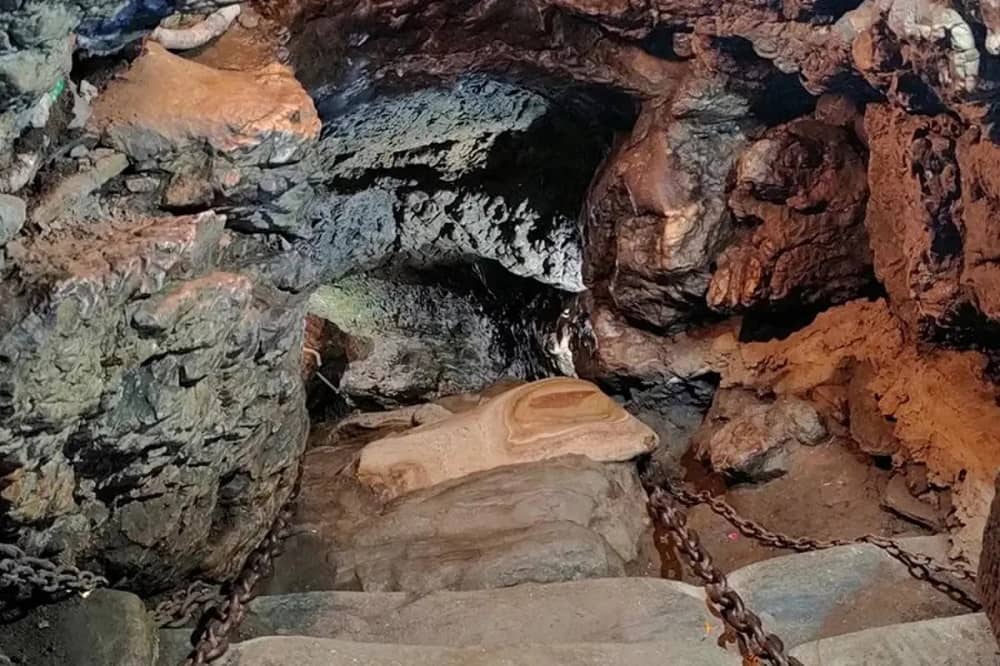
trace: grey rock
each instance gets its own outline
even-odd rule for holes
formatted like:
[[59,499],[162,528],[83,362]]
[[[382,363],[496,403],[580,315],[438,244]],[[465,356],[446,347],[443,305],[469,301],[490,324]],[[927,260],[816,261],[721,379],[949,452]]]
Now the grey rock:
[[906,478],[897,474],[891,478],[883,491],[881,499],[882,506],[905,518],[935,530],[941,530],[941,520],[938,510],[933,506],[914,497],[907,487]]
[[[626,465],[602,465],[578,456],[543,462],[499,468],[412,493],[389,505],[375,518],[360,516],[332,533],[328,558],[336,565],[338,586],[380,591],[493,588],[525,582],[552,582],[589,577],[622,576],[624,564],[637,559],[637,545],[648,525],[644,495],[633,467]],[[324,499],[326,484],[303,483],[303,504],[329,508]],[[322,534],[325,526],[314,525]]]
[[586,643],[571,645],[534,645],[488,648],[452,648],[371,644],[302,637],[268,637],[237,644],[219,661],[220,666],[274,666],[278,664],[296,664],[302,666],[402,666],[510,666],[516,664],[530,664],[534,666],[661,666],[665,664],[683,664],[687,666],[738,666],[740,659],[707,641],[696,647],[679,646],[669,643],[610,644]]
[[[321,91],[319,109],[327,117],[327,128],[307,171],[317,193],[300,220],[312,236],[303,242],[327,258],[324,273],[334,278],[352,270],[335,242],[331,252],[327,236],[333,234],[370,247],[359,252],[386,261],[389,249],[412,266],[423,267],[462,262],[477,258],[494,260],[509,271],[572,292],[582,291],[581,233],[577,221],[578,205],[600,154],[599,140],[579,141],[594,134],[568,122],[552,120],[560,114],[554,103],[528,89],[470,74],[449,87],[429,88],[398,96],[380,98],[337,113],[325,112]],[[570,150],[582,158],[568,166],[559,150]]]
[[711,464],[712,468],[733,477],[758,481],[765,481],[786,473],[788,464],[788,446],[795,444],[815,445],[821,442],[827,433],[819,414],[809,403],[791,396],[782,396],[773,402],[761,399],[751,390],[727,388],[718,391],[702,427],[693,437],[698,456]]
[[525,325],[512,319],[506,320],[489,311],[473,294],[455,289],[419,283],[419,277],[413,279],[367,274],[347,278],[317,290],[310,299],[310,312],[334,324],[347,338],[347,363],[337,385],[348,399],[357,403],[390,406],[476,390],[494,383],[504,377],[527,377],[536,365],[516,333]]
[[157,635],[141,600],[132,594],[110,590],[97,590],[85,599],[75,597],[51,606],[40,606],[21,619],[4,627],[2,651],[16,663],[38,666],[145,666],[152,664],[157,651]]
[[15,237],[22,227],[26,217],[26,206],[23,200],[15,196],[4,194],[0,194],[0,248]]
[[20,270],[20,281],[8,281],[0,319],[0,455],[6,462],[2,484],[6,516],[21,545],[32,553],[56,553],[68,562],[87,558],[93,568],[113,567],[120,584],[155,590],[196,569],[217,577],[232,574],[287,495],[297,456],[304,447],[306,420],[299,370],[304,299],[284,294],[220,264],[224,218],[210,213],[201,216],[89,223],[70,235],[54,233],[7,246]]
[[[751,564],[729,574],[730,585],[744,596],[746,603],[762,616],[769,631],[776,633],[790,646],[870,628],[966,613],[968,609],[927,584],[914,578],[903,564],[874,545],[851,545],[780,557]],[[911,537],[897,540],[905,549],[940,557],[946,543],[942,537]]]
[[871,629],[804,644],[789,653],[807,666],[996,666],[1000,661],[1000,651],[984,614],[968,614],[960,616],[934,619]]
[[99,189],[111,179],[120,174],[128,165],[128,160],[125,155],[118,153],[99,156],[95,154],[93,167],[67,177],[50,190],[32,211],[32,222],[45,226],[61,215],[74,215],[74,207],[78,205],[88,196]]
[[534,644],[667,642],[681,646],[694,647],[717,640],[723,631],[722,624],[707,610],[702,589],[675,581],[647,578],[617,578],[538,585],[526,584],[502,589],[461,592],[442,591],[417,598],[401,593],[320,592],[260,598],[254,601],[239,635],[244,639],[270,635],[298,635],[366,642],[460,647],[465,646],[501,647],[511,645]]
[[585,527],[566,521],[549,521],[522,529],[502,531],[498,530],[463,537],[429,538],[356,550],[337,559],[338,571],[353,571],[363,589],[374,591],[402,590],[419,593],[442,589],[467,590],[500,588],[527,582],[543,583],[582,579],[621,576],[625,574],[624,562],[601,536]]

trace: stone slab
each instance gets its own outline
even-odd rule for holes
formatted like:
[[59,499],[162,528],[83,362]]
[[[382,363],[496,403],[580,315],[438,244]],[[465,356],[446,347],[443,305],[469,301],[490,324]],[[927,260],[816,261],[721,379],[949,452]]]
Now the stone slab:
[[677,581],[649,578],[614,578],[540,585],[526,584],[510,588],[464,592],[441,591],[417,598],[401,593],[315,592],[257,598],[252,604],[240,634],[243,639],[271,635],[299,635],[367,642],[451,646],[480,646],[497,647],[526,644],[667,642],[692,646],[718,641],[723,626],[707,609],[701,589]]
[[791,654],[803,662],[804,666],[997,666],[1000,662],[1000,649],[992,635],[984,614],[967,615],[875,628],[805,644],[793,650]]
[[708,640],[693,649],[668,643],[606,644],[594,643],[567,645],[526,645],[490,648],[454,648],[356,643],[327,639],[294,636],[261,638],[236,645],[218,662],[219,666],[348,666],[519,666],[661,666],[668,664],[691,666],[736,666],[741,662],[737,656],[726,652]]
[[[927,584],[912,577],[904,565],[873,545],[849,545],[825,550],[779,557],[755,563],[734,571],[729,577],[730,584],[743,595],[748,605],[762,616],[768,630],[777,634],[789,646],[870,628],[967,613],[967,609]],[[938,537],[912,537],[897,540],[907,549],[919,552],[939,550],[943,540]]]

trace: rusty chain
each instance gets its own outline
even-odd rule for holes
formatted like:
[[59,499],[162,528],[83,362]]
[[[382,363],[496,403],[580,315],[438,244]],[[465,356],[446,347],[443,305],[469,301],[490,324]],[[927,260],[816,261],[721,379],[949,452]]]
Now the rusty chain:
[[57,595],[65,593],[74,593],[87,594],[100,587],[108,585],[106,578],[71,565],[58,564],[52,560],[30,556],[15,545],[0,543],[0,589],[24,590],[39,591],[48,595]]
[[[781,639],[764,631],[759,617],[747,608],[739,594],[729,587],[726,577],[716,566],[694,530],[687,527],[685,514],[676,505],[705,505],[734,525],[741,533],[768,546],[804,552],[860,543],[872,544],[904,563],[915,578],[926,581],[976,611],[980,607],[965,591],[938,576],[952,576],[975,583],[976,574],[964,563],[942,564],[925,555],[908,552],[891,539],[871,534],[852,540],[794,537],[771,531],[739,514],[730,504],[706,491],[688,491],[661,477],[656,484],[644,478],[650,497],[650,506],[694,571],[705,584],[706,595],[711,606],[732,631],[745,658],[768,661],[776,666],[800,666],[799,662],[786,654]],[[157,626],[177,628],[199,613],[201,617],[192,639],[193,649],[181,666],[203,666],[221,657],[228,649],[232,632],[242,623],[258,582],[273,571],[273,563],[289,533],[294,503],[298,493],[298,480],[289,499],[279,512],[267,535],[252,553],[236,578],[222,589],[199,581],[177,592],[154,609],[152,616]],[[40,591],[53,596],[68,593],[86,594],[109,583],[104,577],[69,565],[61,565],[46,559],[29,556],[14,545],[0,544],[0,589]],[[6,658],[0,653],[0,666]]]
[[257,583],[272,572],[274,559],[281,553],[283,544],[290,533],[295,501],[299,490],[300,469],[291,495],[276,517],[271,529],[250,555],[243,568],[234,580],[223,588],[224,599],[218,604],[208,604],[192,637],[192,650],[181,666],[203,666],[219,658],[229,649],[231,633],[240,626],[247,613],[247,605],[254,599]]
[[169,598],[159,603],[150,614],[155,625],[159,628],[176,628],[185,625],[192,619],[205,613],[211,604],[217,603],[221,594],[221,586],[198,580],[192,583],[187,587],[174,592]]
[[822,540],[805,537],[794,537],[771,531],[750,520],[743,517],[728,503],[708,491],[690,491],[676,486],[667,479],[658,483],[672,496],[686,506],[705,505],[732,524],[743,534],[769,546],[803,552],[826,549],[839,546],[866,543],[879,547],[908,566],[917,578],[923,579],[929,574],[947,575],[975,583],[977,574],[966,563],[942,564],[923,554],[910,553],[890,539],[872,534],[868,534],[852,540],[836,539]]
[[697,533],[686,526],[686,517],[663,488],[655,488],[650,493],[649,504],[667,531],[679,552],[683,554],[694,573],[703,581],[709,605],[735,635],[739,649],[745,660],[766,660],[775,666],[802,666],[801,662],[787,655],[782,641],[776,635],[766,632],[759,617],[747,607],[741,596],[729,586],[726,576],[714,563],[711,556],[701,543]]

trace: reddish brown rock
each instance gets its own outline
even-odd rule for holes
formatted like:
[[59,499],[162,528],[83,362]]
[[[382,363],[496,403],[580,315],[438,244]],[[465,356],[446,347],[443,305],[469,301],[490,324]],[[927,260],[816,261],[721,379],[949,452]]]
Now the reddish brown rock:
[[135,160],[164,159],[186,151],[199,151],[207,147],[239,164],[271,165],[287,163],[301,157],[304,150],[319,137],[320,122],[311,100],[288,68],[275,63],[255,72],[224,71],[198,64],[172,54],[154,42],[148,42],[143,53],[121,79],[113,81],[98,99],[90,122],[93,130],[104,135],[106,141],[125,152]]
[[872,191],[866,221],[872,244],[876,273],[887,290],[892,308],[915,338],[958,346],[986,343],[995,345],[1000,327],[1000,231],[994,223],[1000,204],[1000,148],[974,130],[966,130],[950,116],[912,116],[883,105],[873,105],[866,112],[866,127],[872,143],[869,178]]
[[863,222],[867,190],[865,165],[846,130],[809,119],[799,119],[771,131],[744,152],[737,165],[735,187],[729,198],[730,207],[742,226],[735,242],[721,254],[708,291],[708,303],[715,309],[728,310],[787,303],[841,302],[857,295],[870,280],[871,258]]
[[799,398],[786,396],[770,401],[760,398],[755,392],[739,389],[723,389],[718,391],[702,426],[692,440],[696,455],[717,471],[737,480],[766,481],[785,474],[788,468],[789,448],[796,444],[814,445],[820,443],[828,434],[815,408]]
[[985,518],[993,493],[993,479],[1000,466],[1000,406],[997,402],[997,389],[986,376],[988,357],[975,351],[924,351],[907,339],[904,329],[884,301],[856,300],[821,313],[812,324],[778,341],[740,343],[738,321],[725,322],[702,331],[692,331],[667,339],[636,329],[612,314],[597,312],[593,328],[594,350],[580,368],[630,378],[634,382],[684,383],[713,372],[720,376],[722,388],[731,387],[803,397],[818,402],[837,402],[851,392],[832,388],[849,386],[858,367],[870,367],[870,375],[855,383],[875,415],[883,420],[900,446],[896,458],[925,464],[932,485],[951,488],[953,510],[947,518],[956,550],[973,561],[979,554]]
[[588,238],[585,277],[600,295],[606,293],[620,312],[633,319],[664,330],[676,330],[694,316],[705,311],[704,294],[708,285],[710,264],[730,233],[724,195],[726,179],[750,129],[748,99],[728,89],[728,78],[693,70],[670,99],[646,103],[631,135],[619,143],[596,178],[585,211]]

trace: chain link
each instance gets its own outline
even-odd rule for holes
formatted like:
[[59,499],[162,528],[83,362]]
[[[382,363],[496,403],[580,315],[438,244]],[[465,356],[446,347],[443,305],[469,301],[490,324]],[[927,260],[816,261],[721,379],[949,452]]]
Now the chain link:
[[787,655],[782,641],[776,635],[766,632],[759,617],[747,607],[741,596],[731,588],[724,573],[715,566],[711,556],[701,543],[696,532],[687,527],[685,515],[662,488],[654,488],[650,494],[650,506],[663,525],[679,552],[683,554],[694,573],[703,581],[708,602],[714,613],[718,615],[735,634],[739,649],[745,660],[752,663],[756,660],[764,659],[776,666],[802,666],[801,662]]
[[220,586],[201,581],[195,581],[187,587],[175,592],[167,599],[159,603],[151,613],[152,620],[158,628],[176,628],[185,625],[193,618],[202,616],[213,603],[219,602],[221,592]]
[[289,499],[279,512],[267,535],[251,554],[243,568],[234,580],[223,588],[224,599],[218,604],[208,604],[192,638],[193,648],[181,666],[203,666],[221,657],[229,648],[231,635],[245,619],[248,604],[254,599],[257,583],[272,573],[274,560],[281,552],[284,541],[290,534],[295,502],[300,488],[297,480]]
[[29,556],[22,549],[10,544],[0,544],[0,589],[9,588],[43,592],[48,595],[56,595],[64,593],[79,593],[85,595],[100,587],[108,585],[106,578],[70,565],[61,565],[47,559]]
[[772,531],[742,516],[728,503],[708,491],[690,491],[677,486],[667,479],[660,479],[657,484],[680,503],[687,506],[706,505],[714,512],[727,520],[744,535],[768,546],[802,552],[822,550],[840,546],[859,544],[869,544],[879,548],[904,564],[914,578],[927,582],[953,599],[977,612],[982,607],[968,592],[947,579],[949,577],[976,583],[976,573],[969,565],[959,562],[948,564],[941,563],[926,555],[908,551],[891,539],[873,534],[864,535],[852,540],[837,539],[823,540],[804,537],[794,537]]

